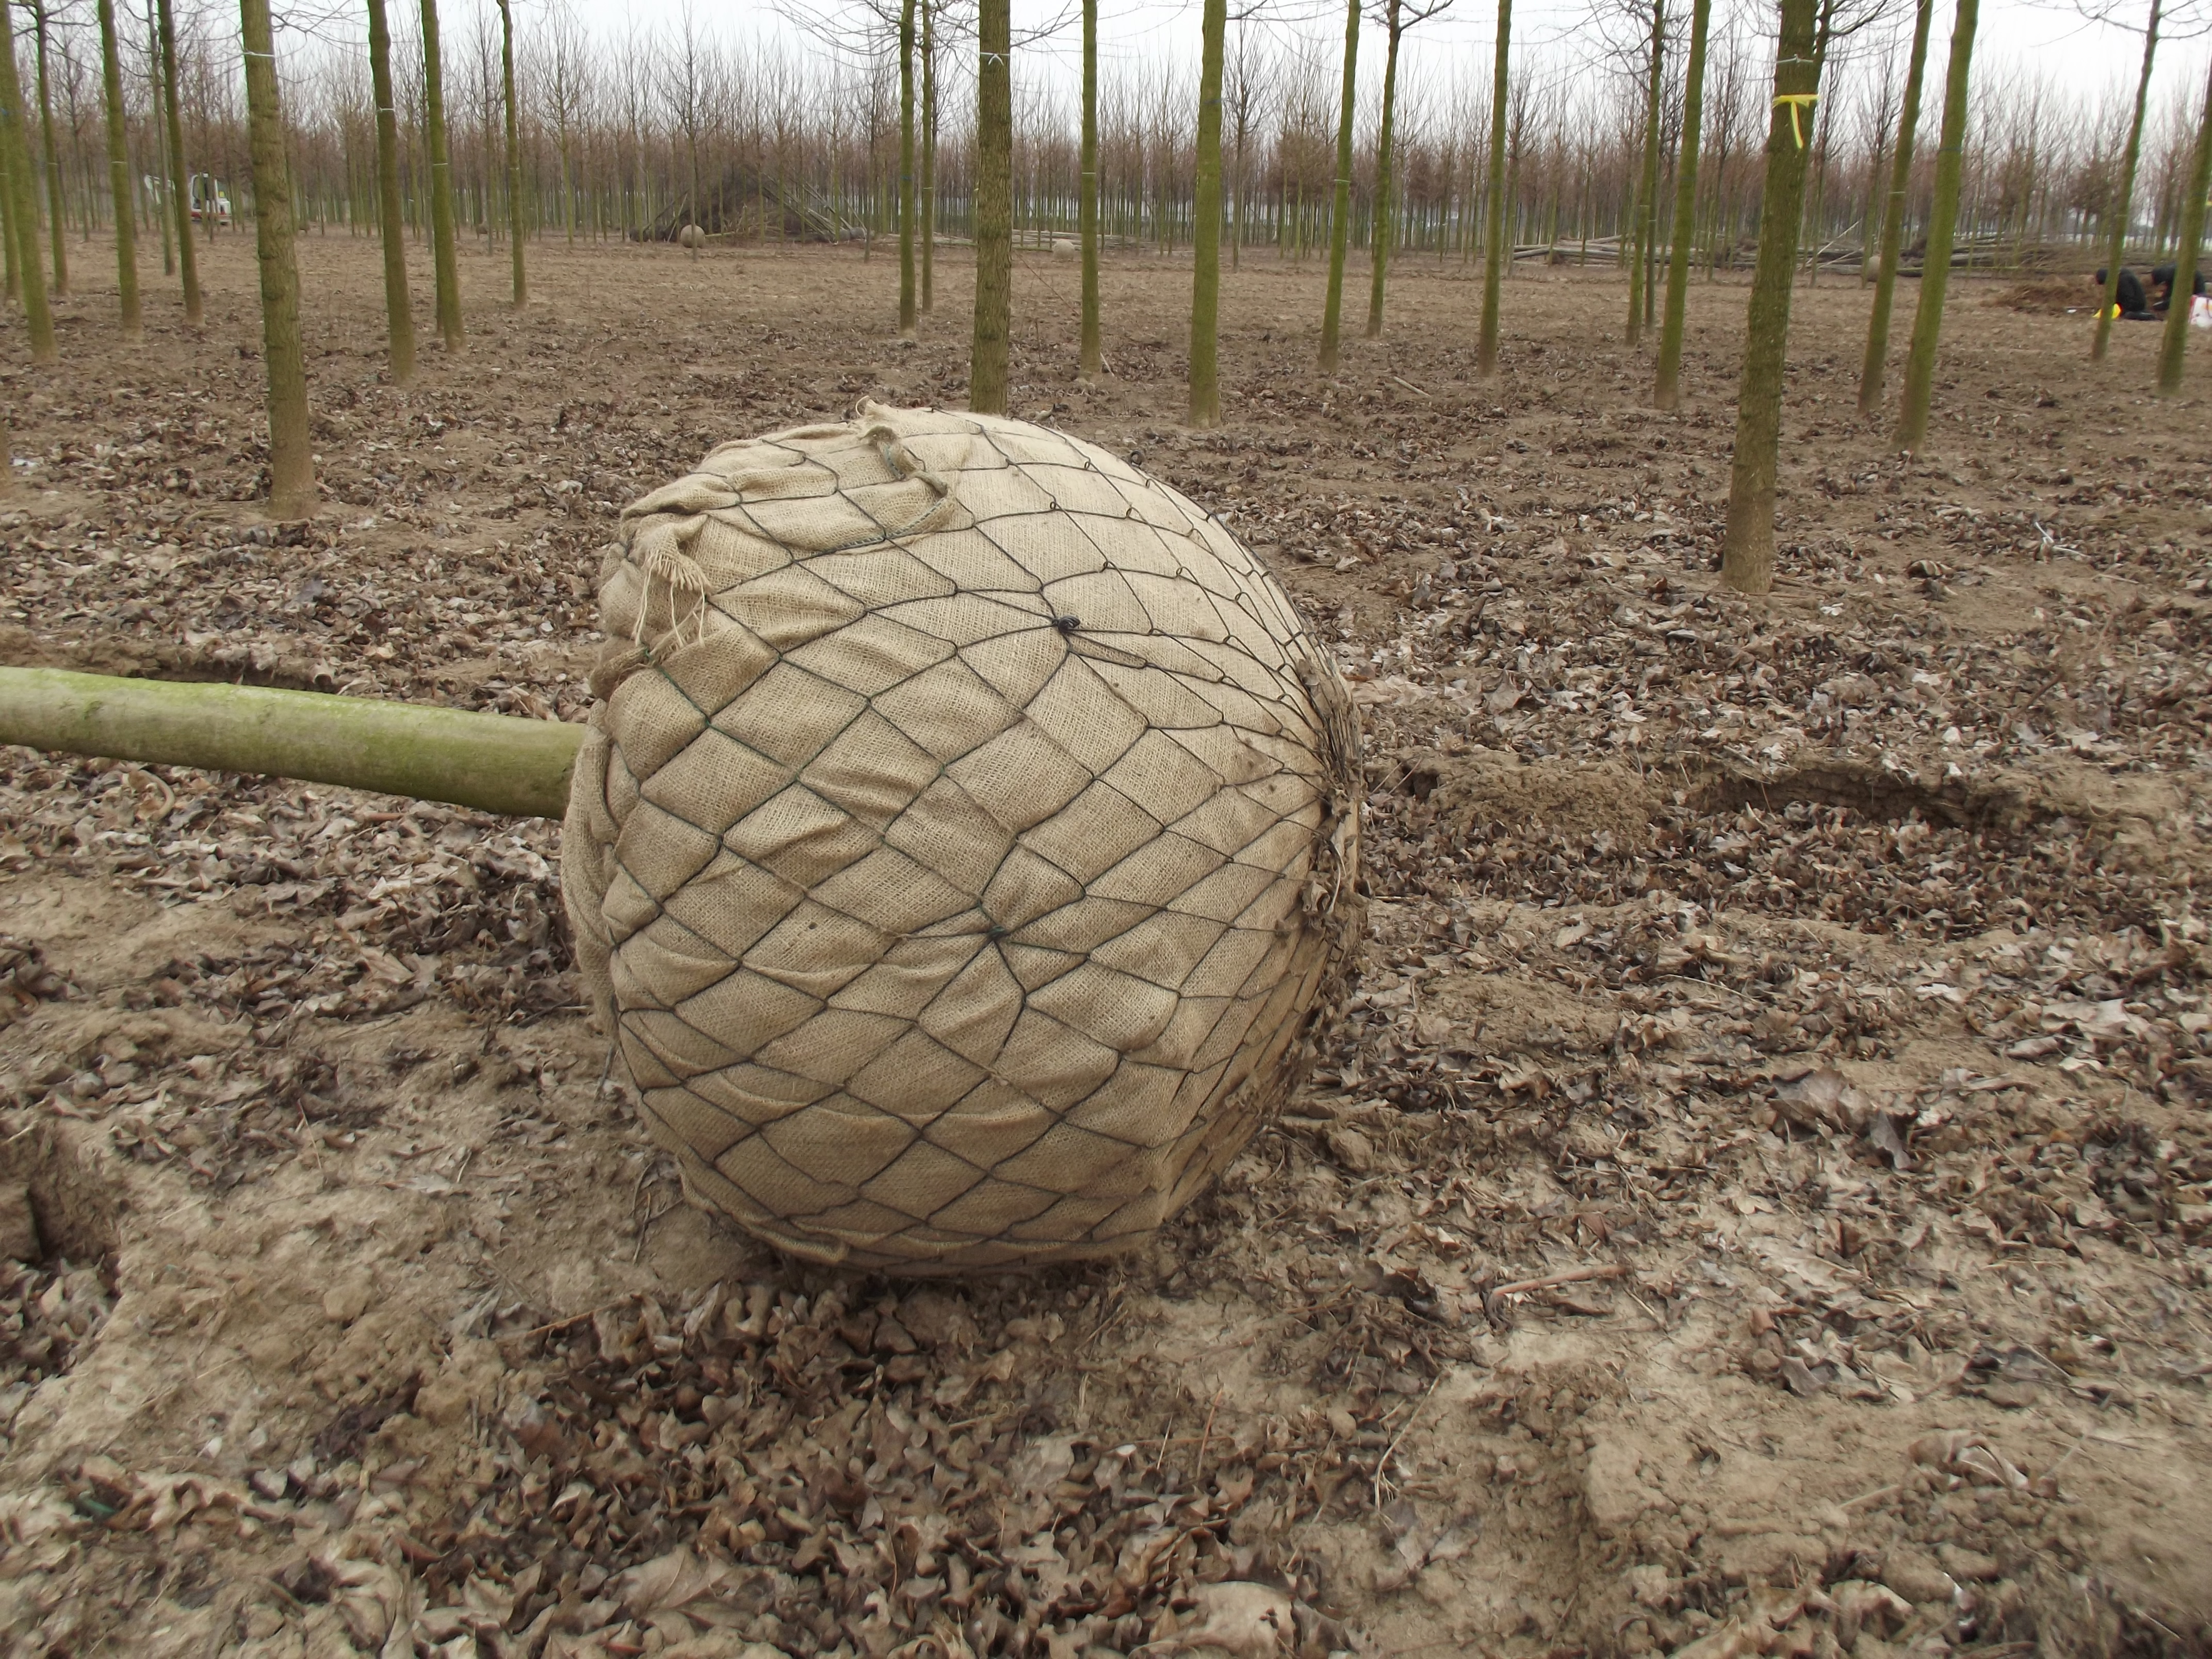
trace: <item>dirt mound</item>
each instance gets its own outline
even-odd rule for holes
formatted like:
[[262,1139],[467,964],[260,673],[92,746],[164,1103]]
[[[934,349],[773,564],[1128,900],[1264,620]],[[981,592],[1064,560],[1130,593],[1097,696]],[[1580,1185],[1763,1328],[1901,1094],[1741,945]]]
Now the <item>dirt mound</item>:
[[1618,762],[1523,761],[1510,750],[1476,749],[1461,756],[1425,751],[1404,761],[1403,791],[1426,803],[1439,821],[1469,831],[1535,827],[1573,838],[1607,835],[1623,846],[1641,842],[1666,798],[1644,777]]
[[2053,315],[2094,310],[2095,295],[2083,276],[2045,278],[2017,283],[1988,295],[1984,303],[1988,306],[2028,314]]

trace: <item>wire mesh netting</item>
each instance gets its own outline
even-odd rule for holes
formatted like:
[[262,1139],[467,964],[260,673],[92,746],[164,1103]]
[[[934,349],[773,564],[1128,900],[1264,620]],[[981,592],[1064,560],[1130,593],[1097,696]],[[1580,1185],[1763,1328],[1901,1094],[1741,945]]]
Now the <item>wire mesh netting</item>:
[[795,1255],[908,1272],[998,1267],[1110,1253],[1139,1243],[1206,1186],[1304,1073],[1313,1022],[1345,973],[1358,938],[1358,725],[1338,672],[1262,565],[1188,500],[1095,447],[1020,421],[863,405],[859,419],[732,443],[628,509],[600,579],[608,645],[564,835],[564,884],[583,978],[694,1198]]

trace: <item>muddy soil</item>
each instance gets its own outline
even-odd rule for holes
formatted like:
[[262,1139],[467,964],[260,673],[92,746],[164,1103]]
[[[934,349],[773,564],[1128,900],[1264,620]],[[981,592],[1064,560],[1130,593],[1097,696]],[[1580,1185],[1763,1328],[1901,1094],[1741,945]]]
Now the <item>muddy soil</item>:
[[[1504,372],[1474,376],[1475,288],[1460,265],[1405,262],[1385,335],[1313,375],[1322,274],[1258,257],[1224,281],[1224,427],[1180,425],[1188,270],[1131,258],[1106,270],[1107,378],[1073,383],[1074,269],[1021,257],[1014,405],[1156,470],[1267,553],[1353,678],[1367,722],[1372,929],[1361,988],[1310,1086],[1151,1255],[1104,1267],[923,1289],[791,1265],[683,1206],[579,1004],[559,917],[556,827],[313,787],[0,750],[0,1625],[16,1654],[1040,1655],[1474,1652],[1496,1656],[2203,1653],[2212,1648],[2211,1015],[2195,881],[2207,868],[2212,433],[2202,398],[2149,398],[2153,331],[2123,329],[2093,367],[2085,318],[1957,283],[1931,448],[1904,458],[1854,408],[1865,292],[1829,279],[1798,295],[1775,594],[1747,601],[1716,584],[1743,288],[1693,286],[1683,411],[1653,414],[1613,285],[1565,269],[1510,283]],[[919,343],[894,337],[895,264],[852,250],[536,249],[530,309],[501,308],[503,254],[467,256],[469,345],[398,392],[380,374],[374,248],[337,236],[302,246],[323,513],[298,526],[260,519],[259,356],[249,244],[213,245],[204,329],[157,293],[143,347],[118,343],[97,277],[59,307],[64,367],[33,372],[5,338],[22,495],[5,508],[0,661],[325,689],[576,720],[597,641],[591,581],[617,508],[725,438],[890,402],[960,402],[969,288],[953,251]]]

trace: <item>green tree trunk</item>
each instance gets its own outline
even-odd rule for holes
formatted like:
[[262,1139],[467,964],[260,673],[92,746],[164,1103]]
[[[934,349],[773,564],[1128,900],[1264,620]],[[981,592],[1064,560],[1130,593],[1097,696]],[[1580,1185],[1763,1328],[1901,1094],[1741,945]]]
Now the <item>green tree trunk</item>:
[[969,405],[975,412],[1004,415],[1007,407],[1011,321],[1012,145],[1010,0],[979,0],[976,167],[973,188],[973,232],[975,266]]
[[1079,210],[1082,266],[1079,372],[1085,378],[1097,377],[1103,367],[1099,281],[1100,236],[1097,94],[1098,0],[1083,0],[1083,64],[1080,199]]
[[52,295],[65,296],[69,290],[62,157],[55,137],[49,81],[48,15],[45,0],[28,0],[34,31],[35,65],[47,199],[49,239],[52,272]]
[[33,362],[49,363],[57,360],[57,345],[38,235],[35,175],[28,143],[27,113],[16,61],[12,27],[3,0],[0,0],[0,182],[8,191],[11,239],[21,300],[24,307]]
[[2093,341],[2092,361],[2100,361],[2106,356],[2132,208],[2132,199],[2161,11],[2161,0],[2151,1],[2136,101],[2115,199],[2108,210],[2110,222],[2105,290]]
[[916,0],[902,0],[900,29],[901,139],[899,218],[901,264],[898,326],[902,337],[914,338],[917,331],[916,246],[916,156],[915,60],[915,15]]
[[1349,239],[1356,86],[1356,64],[1361,16],[1360,0],[1347,0],[1346,19],[1330,246],[1330,256],[1319,366],[1323,374],[1334,374],[1339,363],[1339,337],[1345,264]]
[[2196,143],[2187,193],[2182,206],[2175,269],[2159,358],[2158,392],[2172,396],[2181,391],[2193,302],[2194,280],[2201,256],[2208,192],[2212,191],[2212,77],[2209,77]]
[[112,0],[98,0],[97,15],[101,42],[105,132],[116,234],[119,303],[122,332],[126,340],[143,337],[142,308],[137,281],[134,212],[127,140],[127,111],[123,101],[119,49]]
[[1819,94],[1814,37],[1818,0],[1782,0],[1775,90],[1765,152],[1766,173],[1742,372],[1723,547],[1723,581],[1735,591],[1763,595],[1773,586],[1774,515],[1786,346],[1808,159],[1799,115]]
[[1896,140],[1881,241],[1880,262],[1863,368],[1858,407],[1863,416],[1871,416],[1881,408],[1886,385],[1887,340],[1907,209],[1934,0],[1917,0],[1915,28]]
[[[166,120],[158,29],[154,0],[145,0],[150,109],[157,159],[154,167],[157,176],[167,176],[169,171],[166,159]],[[176,274],[170,194],[172,186],[164,184],[158,199],[151,204],[152,216],[160,230],[164,277]]]
[[375,125],[377,203],[387,318],[390,374],[395,386],[407,386],[414,376],[416,351],[404,249],[405,228],[403,221],[398,171],[398,142],[386,0],[367,0],[369,52]]
[[[166,141],[170,182],[167,191],[170,221],[173,224],[185,316],[188,325],[198,326],[204,312],[190,216],[191,184],[185,155],[172,0],[159,0],[157,11],[160,52],[161,101],[167,130]],[[216,217],[210,211],[207,221],[211,233]]]
[[1386,25],[1388,35],[1381,125],[1378,137],[1376,182],[1374,198],[1370,303],[1365,331],[1367,337],[1378,337],[1382,331],[1387,270],[1393,238],[1392,234],[1395,106],[1398,62],[1402,31],[1402,0],[1387,0]]
[[1221,155],[1221,96],[1227,0],[1203,0],[1200,95],[1197,120],[1194,239],[1194,266],[1189,360],[1189,425],[1210,428],[1220,423],[1217,360],[1222,172]]
[[1660,123],[1663,62],[1663,0],[1653,0],[1649,70],[1643,150],[1631,225],[1635,247],[1630,264],[1629,301],[1626,339],[1632,345],[1640,340],[1646,310],[1645,282],[1656,224],[1656,200],[1659,174]]
[[0,501],[9,500],[19,493],[14,473],[10,427],[5,406],[0,404]]
[[1683,343],[1691,246],[1693,240],[1702,116],[1703,86],[1711,0],[1693,0],[1691,40],[1686,73],[1682,132],[1677,172],[1676,195],[1669,246],[1667,290],[1655,390],[1655,406],[1663,410],[1674,410],[1680,404],[1680,368]]
[[933,282],[936,216],[935,171],[938,111],[934,57],[934,15],[942,0],[919,0],[921,31],[921,96],[918,141],[920,154],[920,313],[927,315],[933,312]]
[[1899,449],[1917,450],[1925,440],[1929,426],[1944,301],[1948,285],[1962,171],[1964,136],[1968,113],[1969,76],[1979,0],[1959,0],[1949,53],[1945,102],[1923,279],[1908,356],[1901,412],[1894,441]]
[[497,0],[501,22],[504,138],[513,307],[520,312],[527,305],[523,182],[514,61],[512,0]]
[[293,201],[268,0],[240,0],[241,31],[247,99],[266,380],[270,486],[268,511],[279,520],[308,518],[314,510],[315,489],[301,322],[300,289],[295,257]]
[[1498,0],[1488,173],[1484,234],[1484,282],[1478,361],[1479,372],[1486,374],[1496,371],[1498,349],[1500,292],[1504,256],[1504,200],[1511,0]]
[[447,352],[459,351],[465,341],[458,268],[455,218],[442,88],[442,64],[436,0],[420,0],[424,74],[424,124],[428,163],[437,327]]

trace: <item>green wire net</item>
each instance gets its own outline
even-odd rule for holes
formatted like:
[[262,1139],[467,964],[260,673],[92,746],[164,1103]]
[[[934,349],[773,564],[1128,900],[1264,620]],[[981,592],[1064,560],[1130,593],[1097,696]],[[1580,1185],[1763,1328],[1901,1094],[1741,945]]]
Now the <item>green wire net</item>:
[[581,975],[693,1199],[795,1255],[907,1273],[999,1268],[1109,1254],[1139,1244],[1212,1181],[1305,1073],[1320,1012],[1340,988],[1358,940],[1358,725],[1340,677],[1264,566],[1188,500],[1095,447],[1019,421],[864,405],[859,419],[720,446],[693,472],[630,506],[599,581],[609,646],[566,819],[562,875]]

